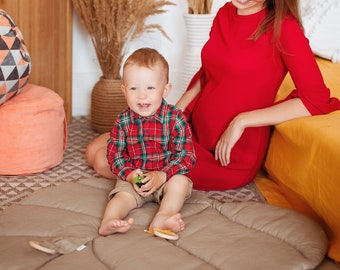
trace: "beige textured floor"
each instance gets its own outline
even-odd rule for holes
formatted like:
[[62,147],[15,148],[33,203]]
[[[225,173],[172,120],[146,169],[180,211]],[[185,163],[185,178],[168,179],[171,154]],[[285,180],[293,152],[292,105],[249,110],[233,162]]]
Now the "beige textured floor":
[[[58,166],[42,173],[26,176],[0,176],[0,211],[13,204],[19,201],[33,192],[40,189],[69,182],[75,182],[81,179],[86,179],[101,178],[91,168],[87,166],[85,159],[85,151],[87,144],[100,134],[93,131],[90,126],[90,121],[89,117],[76,117],[68,127],[68,141],[67,148],[64,155],[64,161]],[[240,201],[256,201],[265,202],[265,201],[253,182],[245,187],[233,190],[225,191],[210,191],[205,194],[210,198],[225,202]]]

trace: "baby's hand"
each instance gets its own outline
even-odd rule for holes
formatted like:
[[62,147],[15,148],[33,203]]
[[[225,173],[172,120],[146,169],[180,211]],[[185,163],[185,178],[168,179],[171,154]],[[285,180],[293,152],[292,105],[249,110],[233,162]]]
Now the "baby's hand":
[[141,169],[137,169],[133,171],[128,175],[126,180],[131,183],[136,191],[137,193],[140,188],[140,185],[142,184],[136,184],[138,183],[136,182],[141,183],[144,177],[143,172]]
[[162,184],[166,182],[166,173],[162,171],[151,171],[144,174],[145,178],[141,181],[144,183],[139,190],[140,191],[137,191],[141,196],[146,197],[150,195],[158,189]]

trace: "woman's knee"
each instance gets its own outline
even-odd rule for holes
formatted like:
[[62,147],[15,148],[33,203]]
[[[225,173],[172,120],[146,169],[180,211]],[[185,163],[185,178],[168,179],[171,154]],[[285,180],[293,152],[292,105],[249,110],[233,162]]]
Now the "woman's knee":
[[116,177],[112,172],[108,163],[106,156],[106,148],[101,148],[103,149],[98,150],[95,155],[93,161],[93,168],[97,173],[98,174],[106,178],[111,179],[116,179]]
[[92,163],[93,168],[97,171],[101,171],[105,169],[109,169],[108,160],[107,162],[106,153],[106,148],[101,148],[103,149],[98,149],[95,153],[93,157],[93,165]]
[[92,144],[89,144],[86,148],[85,153],[85,157],[87,162],[89,166],[93,167],[94,161],[95,152],[92,146]]
[[[85,156],[86,160],[89,165],[89,166],[94,167],[94,165],[96,162],[96,158],[97,152],[103,150],[101,149],[105,149],[106,152],[106,147],[107,141],[109,137],[109,133],[106,133],[102,134],[96,138],[86,147]],[[106,153],[103,154],[106,155]]]

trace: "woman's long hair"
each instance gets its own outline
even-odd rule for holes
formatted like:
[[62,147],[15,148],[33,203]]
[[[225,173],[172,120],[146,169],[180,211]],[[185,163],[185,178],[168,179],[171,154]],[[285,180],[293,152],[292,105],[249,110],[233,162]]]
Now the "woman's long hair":
[[256,40],[265,32],[270,29],[274,30],[273,31],[274,42],[279,48],[280,46],[279,42],[280,38],[281,26],[282,22],[287,15],[291,15],[292,17],[296,19],[302,29],[303,29],[299,11],[298,2],[300,0],[265,0],[264,5],[268,11],[267,15],[264,20],[260,25],[253,38]]

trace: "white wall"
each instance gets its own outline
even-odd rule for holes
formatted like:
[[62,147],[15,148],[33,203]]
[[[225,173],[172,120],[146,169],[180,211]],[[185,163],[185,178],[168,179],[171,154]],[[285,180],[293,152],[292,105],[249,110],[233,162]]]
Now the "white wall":
[[[181,74],[186,43],[185,38],[186,32],[183,17],[183,13],[187,13],[187,1],[183,0],[175,0],[176,6],[168,6],[168,12],[155,16],[149,18],[148,22],[152,23],[156,23],[162,26],[172,41],[169,41],[158,32],[144,34],[141,38],[130,44],[127,54],[128,55],[136,49],[143,47],[151,47],[157,49],[168,61],[170,69],[170,81],[173,85],[173,89],[167,99],[168,102],[174,104],[185,90],[180,88],[181,84]],[[86,115],[90,114],[91,91],[94,85],[98,80],[101,75],[101,71],[97,62],[97,58],[90,38],[86,30],[82,24],[77,14],[74,14],[73,41],[73,73],[72,77],[73,81],[72,86],[73,91],[72,116]],[[214,0],[213,11],[214,12],[227,1],[225,0]]]

